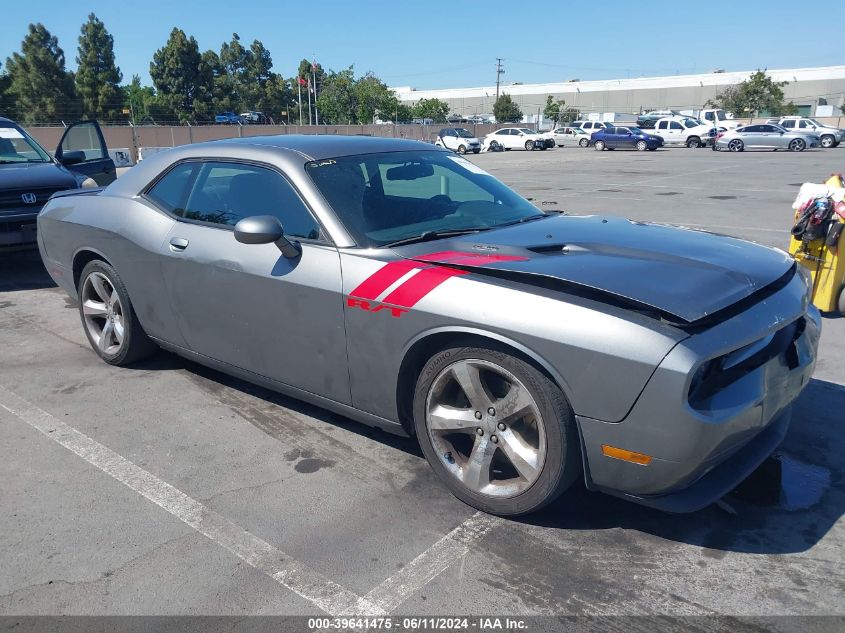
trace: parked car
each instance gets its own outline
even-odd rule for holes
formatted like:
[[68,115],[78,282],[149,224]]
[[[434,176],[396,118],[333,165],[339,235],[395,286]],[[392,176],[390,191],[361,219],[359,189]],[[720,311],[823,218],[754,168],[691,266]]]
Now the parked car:
[[814,119],[805,117],[795,116],[788,116],[780,118],[770,119],[766,122],[770,124],[775,124],[789,131],[794,131],[812,134],[818,136],[820,140],[820,146],[824,148],[837,147],[845,138],[845,130],[820,123]]
[[679,116],[679,112],[672,110],[653,110],[640,115],[636,119],[637,126],[643,129],[651,129],[655,127],[656,122],[663,118]]
[[215,124],[242,124],[243,120],[240,115],[233,112],[223,112],[215,116]]
[[497,146],[507,150],[514,149],[521,149],[530,150],[539,149],[546,150],[545,138],[541,135],[533,130],[526,128],[502,128],[487,135],[484,140],[484,144],[490,149],[495,150]]
[[725,131],[716,138],[716,150],[726,149],[735,152],[740,152],[746,149],[763,149],[772,150],[785,149],[798,152],[802,151],[808,147],[820,147],[820,137],[814,133],[808,133],[797,131],[788,131],[783,127],[772,124],[756,124]]
[[435,141],[435,145],[449,149],[460,154],[464,154],[470,152],[477,154],[481,151],[481,142],[467,130],[463,128],[445,128],[440,130]]
[[255,111],[250,111],[239,114],[240,119],[243,123],[252,124],[259,124],[266,123],[267,119],[263,113]]
[[730,237],[613,217],[546,214],[466,159],[426,143],[385,138],[302,135],[234,139],[181,146],[152,156],[94,195],[57,194],[39,215],[39,247],[48,273],[77,302],[82,328],[95,353],[106,363],[123,367],[150,355],[160,346],[203,364],[395,433],[415,436],[436,475],[461,500],[486,512],[514,516],[538,510],[583,477],[587,487],[670,512],[697,511],[729,492],[775,450],[789,428],[791,405],[812,376],[822,322],[810,299],[809,274],[786,253]]
[[638,128],[618,127],[609,127],[592,134],[589,143],[597,150],[628,148],[642,151],[646,150],[653,151],[664,145],[663,138],[657,135],[650,134]]
[[13,121],[0,116],[0,248],[35,244],[36,218],[45,203],[55,192],[70,189],[89,188],[107,185],[115,179],[116,172],[114,162],[110,157],[100,127],[96,121],[85,121],[69,126],[63,135],[53,157],[23,128]]
[[570,127],[576,127],[584,130],[588,135],[594,132],[610,126],[610,124],[600,121],[578,120],[580,121],[575,121],[569,124]]
[[659,119],[654,125],[654,133],[662,137],[665,144],[683,145],[692,148],[704,147],[712,142],[713,125],[706,125],[694,118],[680,116]]
[[542,134],[545,138],[550,139],[558,146],[564,147],[569,146],[574,146],[587,147],[589,141],[590,135],[580,128],[566,126],[568,127],[559,127]]

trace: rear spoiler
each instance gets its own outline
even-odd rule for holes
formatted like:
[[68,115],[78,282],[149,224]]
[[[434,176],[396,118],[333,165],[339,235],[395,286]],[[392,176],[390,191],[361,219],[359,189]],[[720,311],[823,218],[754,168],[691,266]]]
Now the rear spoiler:
[[104,190],[104,187],[100,187],[96,188],[84,188],[59,191],[52,194],[49,199],[61,198],[62,197],[85,195],[93,195],[98,194]]

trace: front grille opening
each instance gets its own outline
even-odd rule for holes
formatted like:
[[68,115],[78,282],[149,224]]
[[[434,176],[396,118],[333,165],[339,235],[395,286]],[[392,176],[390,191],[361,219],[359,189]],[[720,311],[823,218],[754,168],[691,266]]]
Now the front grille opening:
[[694,408],[701,409],[707,401],[722,390],[775,358],[782,357],[789,370],[799,367],[798,353],[794,343],[803,333],[806,327],[806,317],[801,317],[773,334],[720,357],[708,361],[699,367],[691,379],[688,397],[689,403]]

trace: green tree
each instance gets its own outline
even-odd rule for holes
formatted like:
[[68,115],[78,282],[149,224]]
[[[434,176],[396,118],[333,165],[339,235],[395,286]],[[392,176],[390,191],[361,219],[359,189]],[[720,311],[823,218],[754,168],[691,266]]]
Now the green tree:
[[357,98],[355,92],[355,81],[353,67],[348,68],[339,72],[332,71],[324,76],[317,102],[320,115],[320,121],[329,124],[351,124],[357,122]]
[[510,95],[506,94],[502,94],[495,102],[493,108],[493,112],[497,122],[499,123],[516,122],[521,121],[523,114],[519,107],[512,99]]
[[113,36],[108,32],[103,22],[92,12],[81,28],[77,58],[78,69],[75,75],[75,87],[81,101],[83,114],[87,117],[93,118],[112,119],[117,117],[121,103],[120,89],[119,85],[123,75],[115,64]]
[[571,107],[562,107],[560,113],[559,118],[560,122],[569,123],[580,119],[580,112],[577,108]]
[[[0,116],[8,116],[13,119],[15,115],[11,110],[11,103],[7,95],[10,82],[8,75],[4,72],[0,72]],[[0,63],[0,69],[2,69],[2,63]]]
[[414,118],[431,119],[435,122],[440,123],[445,123],[449,110],[449,106],[447,103],[435,98],[430,99],[421,99],[413,106],[412,110]]
[[789,83],[785,81],[777,82],[767,75],[765,70],[758,70],[750,75],[748,79],[739,84],[728,86],[713,99],[708,101],[706,105],[713,107],[718,107],[731,112],[737,117],[766,115],[777,116],[786,113],[791,110],[797,110],[796,105],[784,103],[784,93],[782,88]]
[[14,53],[6,61],[9,85],[6,96],[14,100],[18,117],[26,124],[41,122],[55,122],[76,116],[76,107],[72,73],[68,73],[65,68],[65,56],[56,39],[41,23],[29,25],[27,34],[22,42],[20,53]]
[[198,44],[194,37],[189,37],[181,29],[174,27],[165,46],[155,52],[150,67],[150,73],[160,102],[168,108],[176,118],[184,122],[194,119],[205,120],[211,116],[214,84],[213,69],[200,53]]
[[129,110],[128,118],[132,124],[137,125],[148,123],[155,124],[157,121],[167,119],[168,109],[159,102],[153,87],[142,85],[140,77],[136,74],[132,78],[130,84],[121,87],[123,98],[123,107]]
[[392,119],[398,110],[399,101],[396,95],[386,84],[371,73],[368,73],[355,82],[354,91],[356,106],[356,121],[363,124],[373,123],[376,117],[386,120]]
[[565,105],[565,100],[555,100],[552,95],[548,95],[543,113],[544,117],[553,121],[556,127],[560,118],[561,107]]

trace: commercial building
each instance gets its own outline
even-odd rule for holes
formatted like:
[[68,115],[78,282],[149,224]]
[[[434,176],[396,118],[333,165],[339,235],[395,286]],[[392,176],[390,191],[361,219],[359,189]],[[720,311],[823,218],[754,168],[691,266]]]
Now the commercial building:
[[[519,106],[528,120],[534,120],[538,112],[542,112],[548,95],[565,101],[567,105],[586,113],[616,112],[633,114],[655,109],[689,110],[702,108],[707,101],[732,84],[737,84],[747,79],[753,71],[727,72],[719,70],[703,74],[588,81],[573,79],[564,82],[529,84],[514,83],[500,86],[500,93],[508,93]],[[845,65],[824,67],[766,70],[773,80],[789,82],[784,88],[785,98],[798,106],[800,114],[811,116],[836,116],[840,114],[839,108],[845,101]],[[402,102],[410,105],[421,99],[437,98],[450,104],[450,112],[465,117],[492,113],[497,88],[493,85],[484,87],[422,90],[406,87],[394,88]],[[734,113],[739,117],[745,113]]]

